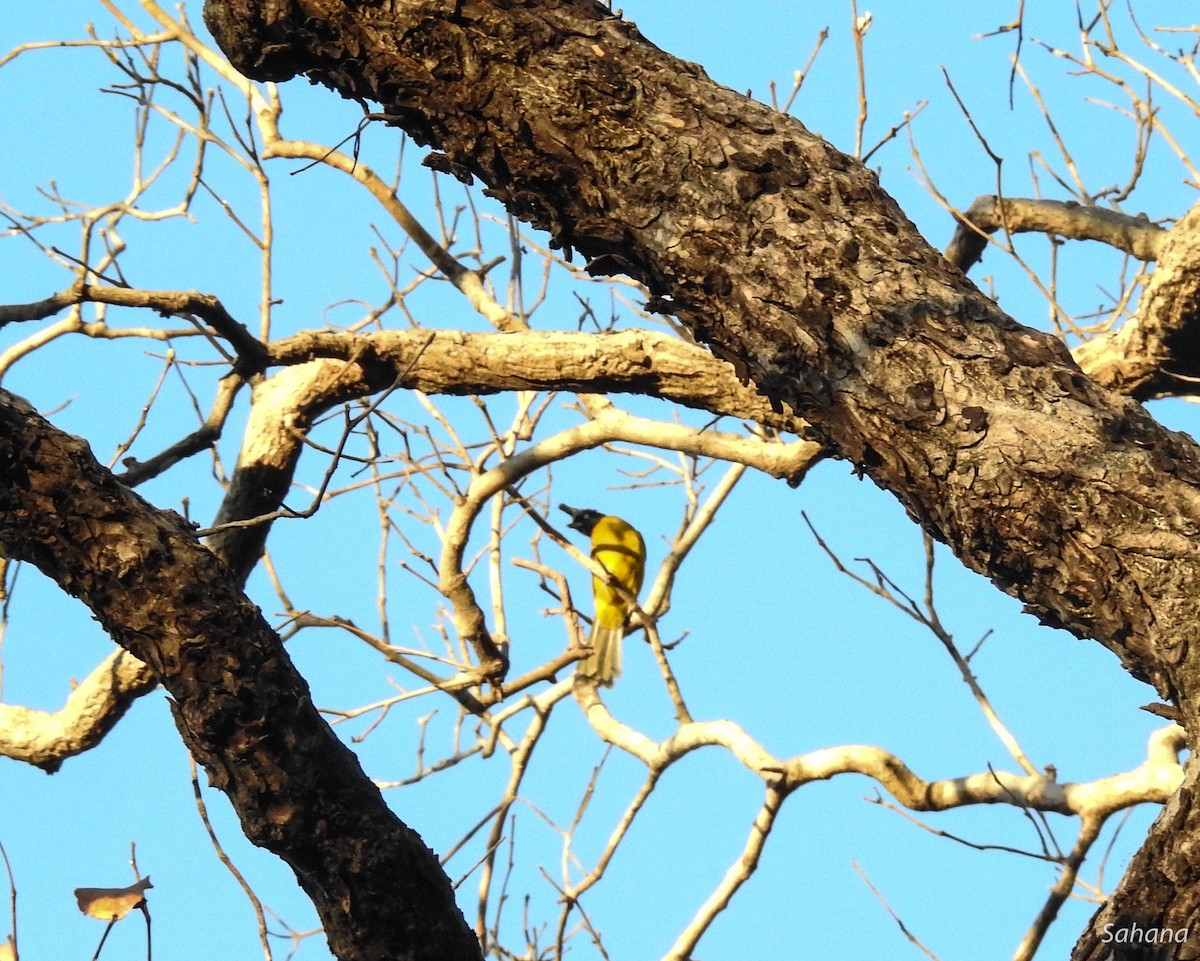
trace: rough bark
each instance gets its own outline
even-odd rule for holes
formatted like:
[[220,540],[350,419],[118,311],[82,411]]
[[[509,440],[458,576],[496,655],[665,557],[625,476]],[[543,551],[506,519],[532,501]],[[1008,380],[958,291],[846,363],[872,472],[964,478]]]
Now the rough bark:
[[[1189,961],[1200,957],[1200,850],[1200,803],[1197,798],[1197,781],[1200,776],[1200,766],[1193,762],[1188,764],[1185,782],[1165,806],[1152,828],[1144,845],[1130,865],[1113,895],[1094,915],[1072,954],[1072,961],[1164,961],[1168,958]],[[1124,955],[1119,947],[1114,951],[1113,933],[1134,926],[1142,930],[1177,932],[1187,929],[1189,936],[1184,943],[1165,945],[1160,952],[1134,944]]]
[[[369,4],[332,0],[207,0],[205,19],[235,66],[251,77],[281,81],[302,73],[353,98],[379,102],[397,125],[438,151],[431,165],[480,180],[516,215],[550,231],[559,246],[582,253],[594,273],[624,272],[644,282],[653,294],[652,307],[673,313],[771,400],[806,417],[829,446],[902,501],[913,518],[1044,621],[1105,643],[1134,673],[1180,704],[1195,747],[1200,709],[1200,645],[1189,644],[1200,609],[1194,586],[1200,573],[1200,456],[1190,439],[1163,429],[1136,403],[1106,391],[1083,376],[1060,342],[1014,323],[923,240],[867,170],[791,120],[710,81],[699,68],[671,57],[643,39],[635,28],[589,0],[403,0]],[[1112,910],[1145,923],[1193,909],[1166,885],[1130,885]],[[1131,874],[1191,877],[1194,845],[1159,835],[1133,864]],[[1184,793],[1182,824],[1191,824],[1194,794]]]
[[1200,205],[1183,216],[1165,235],[1158,249],[1158,263],[1140,298],[1135,316],[1114,332],[1081,344],[1075,351],[1078,361],[1095,381],[1141,398],[1196,394],[1200,374]]
[[1190,591],[1200,560],[1194,539],[1200,520],[1200,456],[1187,438],[1162,429],[1135,403],[1097,388],[1082,376],[1060,342],[1015,324],[924,242],[869,171],[793,121],[708,80],[697,67],[667,56],[597,4],[576,0],[491,3],[426,0],[379,5],[208,0],[205,18],[236,66],[253,77],[283,80],[302,72],[350,96],[379,100],[395,122],[443,152],[443,165],[479,176],[512,211],[551,231],[559,245],[586,254],[593,272],[627,272],[649,285],[658,308],[672,311],[771,399],[806,415],[835,450],[903,501],[915,519],[1046,621],[1102,640],[1165,695],[1197,696],[1189,655]]
[[1141,217],[1133,217],[1110,210],[1072,203],[987,196],[977,199],[964,214],[945,253],[948,260],[966,272],[983,256],[989,233],[1040,232],[1076,241],[1091,240],[1102,242],[1143,261],[1158,261],[1133,315],[1117,329],[1086,341],[1074,349],[1074,358],[1090,378],[1101,385],[1142,400],[1167,396],[1195,396],[1200,378],[1200,288],[1200,206],[1194,208],[1168,230]]
[[214,784],[229,796],[249,840],[278,854],[290,865],[321,916],[331,949],[343,961],[479,959],[479,947],[455,903],[450,884],[432,851],[390,811],[352,752],[336,738],[313,706],[306,685],[258,609],[246,599],[230,570],[198,541],[181,516],[152,508],[96,462],[84,442],[52,427],[20,399],[0,389],[0,540],[12,558],[31,562],[90,608],[101,625],[121,646],[152,666],[170,695],[176,723],[187,746]]

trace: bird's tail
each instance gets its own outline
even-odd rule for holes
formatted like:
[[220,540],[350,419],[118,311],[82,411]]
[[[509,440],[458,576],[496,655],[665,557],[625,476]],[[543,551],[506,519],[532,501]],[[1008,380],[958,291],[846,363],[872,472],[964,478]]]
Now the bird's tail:
[[580,663],[577,669],[579,675],[593,679],[597,684],[610,687],[621,672],[621,652],[625,626],[615,627],[606,626],[596,623],[593,627],[589,643],[594,650],[592,654]]

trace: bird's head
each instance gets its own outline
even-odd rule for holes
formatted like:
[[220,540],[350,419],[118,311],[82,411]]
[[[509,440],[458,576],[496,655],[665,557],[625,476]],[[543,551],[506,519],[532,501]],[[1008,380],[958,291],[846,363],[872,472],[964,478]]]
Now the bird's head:
[[561,503],[558,508],[572,517],[568,527],[577,531],[586,536],[590,536],[593,529],[602,519],[604,515],[594,509],[578,509],[570,507]]

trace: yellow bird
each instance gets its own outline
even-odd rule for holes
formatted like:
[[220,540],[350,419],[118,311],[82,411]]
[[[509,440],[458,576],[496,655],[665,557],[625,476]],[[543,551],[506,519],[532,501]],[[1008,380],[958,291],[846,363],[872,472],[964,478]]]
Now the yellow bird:
[[621,670],[621,646],[633,599],[638,596],[644,577],[646,552],[643,537],[634,527],[620,518],[589,509],[577,509],[559,504],[560,509],[571,516],[570,528],[590,537],[592,559],[602,566],[623,589],[619,590],[605,579],[593,576],[592,583],[595,608],[590,644],[594,652],[579,664],[576,673],[609,687]]

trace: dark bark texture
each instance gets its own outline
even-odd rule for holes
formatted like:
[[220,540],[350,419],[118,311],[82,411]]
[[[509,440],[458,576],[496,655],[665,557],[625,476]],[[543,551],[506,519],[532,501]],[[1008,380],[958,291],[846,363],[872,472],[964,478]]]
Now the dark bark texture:
[[479,949],[434,853],[390,811],[352,753],[334,735],[313,706],[307,686],[257,607],[247,600],[231,570],[197,540],[188,524],[174,512],[156,510],[119,482],[94,460],[85,442],[53,428],[20,399],[0,389],[0,540],[13,558],[32,562],[66,591],[84,602],[113,639],[153,668],[173,700],[172,710],[184,741],[213,783],[230,797],[248,839],[284,858],[316,905],[334,953],[344,961],[478,961]]
[[699,68],[671,57],[640,37],[635,27],[587,0],[355,2],[208,0],[205,19],[236,67],[254,78],[282,80],[302,73],[352,97],[379,101],[396,123],[439,151],[437,164],[480,179],[515,214],[551,232],[559,246],[583,253],[594,272],[624,272],[648,284],[657,307],[674,313],[773,402],[801,412],[839,455],[901,499],[914,519],[1044,620],[1106,643],[1165,696],[1200,697],[1188,643],[1198,605],[1191,596],[1200,562],[1200,456],[1189,438],[1164,430],[1135,402],[1097,388],[1082,375],[1059,341],[1017,325],[924,241],[869,171],[790,119],[708,80]]
[[[1060,342],[1014,323],[923,240],[866,168],[835,150],[796,121],[711,82],[699,67],[671,57],[640,36],[636,28],[590,0],[206,0],[205,20],[234,65],[250,77],[281,81],[302,74],[357,100],[378,102],[396,125],[436,151],[429,163],[464,178],[477,177],[515,215],[549,231],[559,247],[580,252],[594,273],[625,273],[647,284],[654,308],[673,313],[773,402],[805,416],[829,447],[902,501],[913,518],[1046,623],[1100,640],[1134,673],[1180,704],[1193,740],[1198,730],[1200,645],[1190,644],[1200,613],[1195,587],[1200,569],[1200,457],[1191,439],[1163,429],[1136,402],[1102,389],[1083,376]],[[1140,923],[1177,924],[1194,920],[1192,900],[1167,884],[1127,884],[1111,909]],[[1197,853],[1191,834],[1153,838],[1130,875],[1190,878]],[[1182,795],[1185,810],[1169,831],[1194,821],[1191,792]]]

